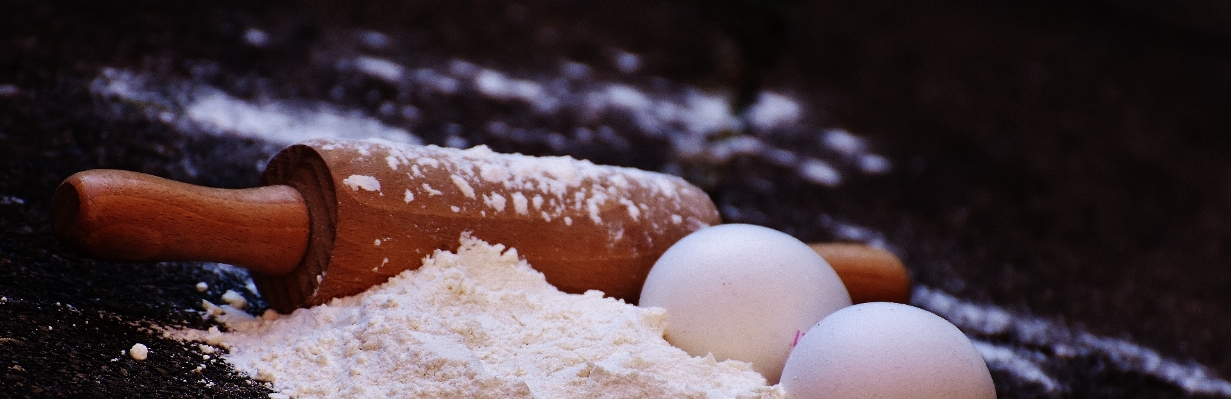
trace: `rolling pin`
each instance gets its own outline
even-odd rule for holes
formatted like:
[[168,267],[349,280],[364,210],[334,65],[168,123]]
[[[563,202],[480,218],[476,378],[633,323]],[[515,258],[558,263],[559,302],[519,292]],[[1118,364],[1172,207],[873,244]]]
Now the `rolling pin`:
[[71,249],[99,259],[123,261],[214,261],[248,268],[260,293],[273,309],[286,313],[364,291],[403,271],[420,267],[423,258],[438,249],[456,251],[462,233],[513,248],[561,291],[578,293],[594,289],[635,304],[647,273],[659,256],[682,236],[720,221],[716,208],[704,192],[679,178],[630,168],[596,165],[566,157],[532,157],[515,154],[497,154],[482,146],[464,150],[427,146],[408,146],[379,140],[349,141],[312,140],[289,147],[275,155],[260,178],[260,188],[224,189],[202,187],[128,171],[94,170],[73,174],[58,187],[53,198],[53,232]]

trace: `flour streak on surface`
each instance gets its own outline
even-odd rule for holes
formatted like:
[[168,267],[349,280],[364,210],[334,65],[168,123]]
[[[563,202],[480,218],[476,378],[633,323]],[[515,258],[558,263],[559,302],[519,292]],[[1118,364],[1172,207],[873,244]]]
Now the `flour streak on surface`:
[[[601,142],[620,150],[630,150],[629,133],[668,141],[675,163],[715,165],[727,163],[738,157],[752,157],[796,171],[803,180],[821,186],[838,187],[846,181],[845,173],[883,174],[893,170],[889,160],[870,151],[861,138],[841,130],[830,130],[825,137],[841,134],[848,144],[838,147],[829,140],[816,143],[814,148],[827,148],[835,154],[820,156],[795,149],[795,145],[772,144],[774,136],[818,134],[803,122],[803,104],[781,93],[766,91],[745,111],[736,113],[727,95],[687,86],[674,90],[648,89],[621,82],[564,79],[560,77],[521,77],[456,59],[441,65],[406,66],[383,58],[365,55],[337,60],[340,72],[364,75],[393,86],[407,93],[426,92],[447,99],[475,95],[492,102],[524,104],[540,115],[553,118],[579,118],[580,125],[571,132],[531,132],[499,118],[487,122],[487,135],[522,142],[543,141],[555,150],[566,152],[571,148]],[[104,69],[90,86],[95,94],[140,107],[150,118],[176,126],[180,131],[235,135],[285,145],[311,138],[379,138],[402,143],[422,143],[420,138],[405,128],[394,126],[358,110],[349,110],[327,103],[306,103],[273,98],[239,99],[207,84],[185,80],[157,81],[150,76],[122,69]],[[386,101],[376,112],[386,120],[398,115],[407,120],[423,119],[422,110],[412,105],[396,105]],[[631,120],[636,132],[617,132],[602,121],[610,117]],[[467,146],[469,141],[451,132],[444,145]]]
[[[1211,370],[1194,362],[1167,358],[1150,349],[1126,340],[1099,336],[1085,332],[1074,331],[1062,324],[1033,316],[1017,314],[992,305],[972,303],[927,286],[917,286],[912,295],[913,304],[933,312],[952,322],[970,335],[991,368],[1007,371],[1024,380],[1035,382],[1049,391],[1067,390],[1062,384],[1046,372],[1046,363],[1049,357],[1044,350],[1061,359],[1083,356],[1098,356],[1123,371],[1143,374],[1167,381],[1193,394],[1231,396],[1231,382],[1218,378]],[[1016,345],[1010,346],[991,342],[991,338],[1010,339]]]
[[288,145],[310,138],[355,139],[375,137],[397,142],[417,144],[422,141],[405,129],[389,126],[359,111],[349,110],[323,103],[307,104],[295,104],[271,99],[257,102],[236,98],[210,86],[179,81],[171,83],[155,83],[151,77],[117,69],[104,69],[91,85],[91,90],[97,95],[131,104],[141,108],[153,119],[176,126],[183,132],[202,132],[231,135],[262,140],[281,145]]

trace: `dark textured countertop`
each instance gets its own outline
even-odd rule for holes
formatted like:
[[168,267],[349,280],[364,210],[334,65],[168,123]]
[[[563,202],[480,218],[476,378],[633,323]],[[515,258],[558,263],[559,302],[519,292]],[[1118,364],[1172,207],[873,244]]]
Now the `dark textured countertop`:
[[[68,252],[50,235],[49,196],[62,178],[90,168],[128,169],[213,187],[251,187],[269,156],[290,142],[315,135],[397,137],[453,147],[486,144],[498,151],[563,155],[680,174],[709,191],[727,221],[767,225],[809,241],[860,241],[884,246],[903,257],[918,287],[911,303],[945,316],[969,334],[988,360],[1001,397],[1231,397],[1231,221],[1231,28],[1231,8],[1218,2],[925,3],[863,2],[856,6],[803,1],[731,0],[714,2],[420,1],[308,2],[131,2],[8,1],[0,5],[0,397],[266,397],[268,386],[245,378],[215,358],[204,370],[198,348],[159,337],[158,326],[205,326],[199,302],[236,289],[260,307],[241,271],[200,263],[124,264],[89,260]],[[140,363],[121,353],[139,341],[151,348],[151,359]]]

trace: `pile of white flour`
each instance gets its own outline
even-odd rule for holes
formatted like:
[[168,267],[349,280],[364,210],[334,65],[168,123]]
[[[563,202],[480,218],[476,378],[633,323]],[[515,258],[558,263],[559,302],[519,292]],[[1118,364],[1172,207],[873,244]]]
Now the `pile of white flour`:
[[592,291],[582,295],[560,293],[511,249],[463,236],[458,253],[437,252],[416,271],[407,271],[362,294],[283,316],[270,311],[257,319],[233,308],[208,306],[229,328],[231,332],[184,330],[168,332],[172,336],[230,349],[224,359],[257,379],[272,382],[278,397],[390,397],[687,398],[784,397],[780,387],[770,385],[746,363],[691,356],[662,339],[667,316],[661,309],[636,307]]

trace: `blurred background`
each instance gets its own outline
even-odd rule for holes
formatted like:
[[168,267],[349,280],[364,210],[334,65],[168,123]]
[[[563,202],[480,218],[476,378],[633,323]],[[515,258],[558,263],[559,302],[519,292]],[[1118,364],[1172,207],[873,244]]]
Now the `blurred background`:
[[[801,0],[456,1],[104,2],[8,0],[0,3],[0,397],[265,397],[271,391],[214,359],[202,370],[199,349],[160,337],[159,326],[208,327],[199,314],[202,298],[215,302],[226,289],[240,291],[263,310],[243,271],[224,265],[194,263],[122,264],[88,260],[68,252],[51,236],[48,208],[56,184],[74,172],[95,168],[127,169],[213,187],[251,187],[270,156],[288,144],[311,137],[364,138],[457,147],[485,144],[497,151],[565,155],[681,175],[710,193],[726,221],[766,225],[808,241],[853,241],[881,246],[903,257],[917,286],[911,301],[962,327],[989,363],[1001,398],[1124,397],[1231,397],[1231,162],[1231,2],[1134,0],[1043,2],[832,2]],[[151,360],[141,363],[119,354],[139,341],[151,347]]]

